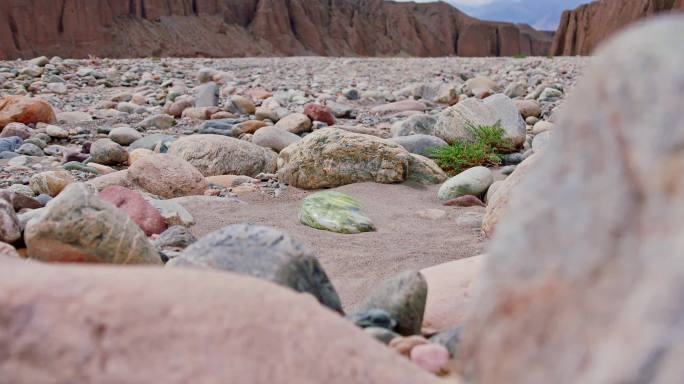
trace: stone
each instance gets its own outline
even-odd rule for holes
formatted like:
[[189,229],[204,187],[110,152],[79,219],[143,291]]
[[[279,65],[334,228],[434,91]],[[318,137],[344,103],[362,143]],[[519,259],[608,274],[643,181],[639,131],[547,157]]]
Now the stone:
[[371,327],[376,328],[383,328],[389,330],[393,330],[396,326],[396,320],[392,319],[389,313],[380,309],[372,309],[360,312],[359,312],[346,316],[346,318],[360,328],[367,328]]
[[240,123],[234,126],[233,131],[235,135],[251,134],[255,134],[258,130],[264,127],[268,126],[268,124],[262,121],[256,120],[249,120]]
[[551,132],[549,131],[544,131],[534,136],[534,137],[532,141],[532,150],[536,153],[541,151],[548,146],[551,136]]
[[185,110],[194,106],[195,102],[194,98],[188,97],[183,97],[185,98],[180,98],[176,100],[172,103],[165,107],[164,112],[169,115],[175,118],[180,118]]
[[483,255],[479,255],[445,263],[423,269],[421,273],[427,282],[427,297],[422,327],[424,332],[433,333],[447,330],[464,324],[473,302],[474,289],[477,277],[483,268],[487,257]]
[[281,117],[279,115],[275,109],[268,108],[261,106],[263,107],[260,107],[256,108],[255,114],[255,118],[258,120],[269,120],[273,122],[275,122],[279,121]]
[[120,145],[109,139],[99,139],[92,144],[90,148],[90,161],[105,165],[116,165],[124,163],[128,160],[128,151]]
[[[61,112],[56,115],[56,121],[60,123],[80,123],[94,120],[93,117],[89,114],[85,112],[77,111],[70,111],[68,112]],[[49,121],[45,123],[50,123]]]
[[562,97],[563,96],[563,92],[557,89],[549,87],[546,87],[542,92],[538,98],[539,101],[545,102],[554,101]]
[[363,329],[365,333],[366,333],[380,342],[387,345],[394,339],[401,336],[396,333],[385,328],[373,327],[368,327]]
[[175,225],[170,227],[160,234],[160,236],[155,239],[154,244],[155,248],[160,251],[165,250],[172,250],[181,251],[197,241],[197,239],[186,227]]
[[186,160],[195,167],[205,176],[211,176],[231,174],[236,175],[244,175],[253,177],[261,173],[275,173],[277,156],[273,151],[254,144],[233,138],[216,135],[194,135],[180,138],[171,145],[168,153]]
[[180,256],[167,263],[167,267],[185,267],[205,269],[217,269],[255,277],[288,287],[298,292],[311,294],[323,305],[342,314],[342,308],[338,295],[316,257],[312,254],[300,243],[284,233],[271,228],[247,224],[235,224],[216,231],[202,238],[187,248]]
[[[2,376],[7,383],[154,383],[181,384],[190,380],[196,383],[221,383],[231,377],[247,383],[274,383],[278,382],[344,384],[359,382],[367,384],[387,384],[438,383],[435,378],[394,353],[334,313],[322,307],[308,296],[248,277],[188,270],[132,267],[58,266],[27,262],[4,257],[0,273],[3,288],[0,292],[0,307],[12,309],[11,313],[3,311],[3,326],[0,330],[0,346],[4,352]],[[117,365],[115,370],[101,369],[104,361]]]
[[29,182],[29,185],[32,191],[37,195],[44,194],[52,197],[56,196],[70,184],[74,182],[74,179],[68,171],[45,171],[32,175]]
[[434,136],[435,132],[434,127],[438,119],[430,115],[422,114],[411,115],[408,119],[393,124],[391,128],[392,136],[396,138],[401,136],[418,135],[427,135]]
[[256,108],[253,102],[249,98],[242,96],[234,95],[230,97],[230,101],[235,108],[242,114],[250,115],[254,115],[256,111]]
[[435,135],[441,138],[450,144],[458,140],[471,139],[472,135],[468,130],[473,127],[484,126],[494,126],[499,120],[492,110],[485,103],[478,99],[473,98],[469,98],[452,107],[445,109],[440,114],[435,125]]
[[4,96],[0,101],[0,130],[10,123],[15,122],[26,124],[35,124],[40,122],[47,123],[53,123],[57,120],[55,114],[51,106],[43,100],[21,96]]
[[21,228],[13,206],[11,203],[3,199],[0,199],[0,242],[7,243],[13,243],[17,241],[21,238]]
[[293,113],[281,119],[275,124],[275,128],[278,128],[294,134],[299,135],[306,132],[310,132],[312,125],[311,121],[307,115],[298,113]]
[[371,220],[362,213],[360,204],[350,196],[340,192],[334,191],[324,191],[310,195],[304,199],[299,215],[300,222],[310,227],[334,232],[350,234],[374,231],[375,227]]
[[347,184],[371,181],[381,183],[394,183],[404,181],[408,173],[409,153],[402,147],[390,141],[372,136],[348,132],[340,129],[327,128],[318,130],[296,143],[282,150],[278,161],[278,176],[280,181],[298,188],[309,189],[329,188]]
[[680,146],[684,132],[681,109],[684,51],[671,48],[680,42],[684,31],[683,19],[671,17],[640,24],[607,43],[592,58],[591,67],[566,101],[548,149],[534,156],[541,156],[512,196],[505,217],[499,222],[478,287],[478,301],[466,323],[461,355],[472,382],[538,383],[542,382],[653,383],[677,382],[684,372],[679,360],[683,340],[678,320],[682,311],[679,288],[684,280],[684,267],[679,256],[683,248],[680,228],[684,222],[683,182],[679,170],[684,167]]
[[143,158],[154,154],[155,153],[151,150],[144,148],[138,148],[129,152],[128,163],[130,165],[132,165],[137,161]]
[[447,349],[449,353],[452,358],[457,358],[459,355],[459,349],[461,338],[463,334],[463,326],[459,326],[438,333],[430,337],[428,341],[435,344],[439,344],[443,346]]
[[496,94],[484,99],[484,104],[490,108],[498,121],[500,126],[505,132],[504,138],[505,138],[511,141],[513,145],[517,147],[522,145],[526,138],[526,124],[516,106],[510,98],[502,94]]
[[[445,206],[466,207],[480,206],[484,207],[485,205],[477,196],[469,195],[464,195],[466,196],[461,196],[454,199],[449,200],[444,203]],[[490,188],[491,190],[491,185]],[[489,189],[488,192],[489,194]]]
[[178,226],[189,227],[195,224],[193,216],[181,205],[171,200],[146,199],[150,204],[155,207],[169,226]]
[[31,131],[26,125],[22,123],[14,122],[7,124],[4,128],[0,129],[0,138],[19,137],[24,140],[31,138]]
[[19,194],[29,197],[35,197],[35,193],[33,191],[30,187],[31,186],[20,184],[12,184],[6,189],[10,192],[13,192]]
[[212,115],[213,115],[219,111],[218,107],[190,107],[192,108],[187,108],[183,110],[181,117],[196,120],[206,120],[210,119]]
[[353,114],[353,109],[351,106],[331,101],[327,101],[326,106],[330,108],[331,111],[336,118],[350,118]]
[[140,139],[143,137],[141,133],[134,129],[130,127],[116,127],[111,130],[109,134],[109,139],[118,144],[123,146],[127,146]]
[[492,171],[485,167],[479,166],[468,169],[449,179],[441,186],[438,192],[439,199],[444,201],[454,199],[462,196],[469,195],[479,196],[485,193],[489,187],[494,181]]
[[52,138],[59,139],[65,139],[69,138],[69,135],[68,131],[58,126],[52,125],[47,125],[45,128],[45,133]]
[[0,152],[13,152],[17,150],[23,143],[22,137],[13,136],[15,137],[6,137],[0,138]]
[[427,340],[423,336],[413,335],[414,336],[402,337],[398,337],[391,340],[388,345],[390,349],[394,350],[397,353],[408,358],[410,357],[411,350],[417,346],[426,344]]
[[395,137],[391,140],[403,147],[410,153],[425,156],[429,156],[433,150],[449,145],[439,137],[421,134],[412,134],[414,135]]
[[497,92],[499,88],[498,84],[494,81],[486,77],[476,77],[466,81],[465,86],[469,93],[479,99],[483,99],[488,97],[492,95]]
[[141,158],[130,166],[127,173],[127,177],[130,183],[138,186],[150,193],[165,198],[171,198],[192,195],[202,195],[208,186],[206,181],[200,171],[181,158],[167,154],[155,154]]
[[532,117],[540,117],[542,112],[541,108],[538,102],[533,100],[513,100],[514,103],[522,117],[526,119]]
[[396,320],[397,324],[395,331],[401,335],[407,336],[420,334],[425,308],[428,287],[424,277],[418,271],[408,271],[392,277],[379,284],[377,288],[373,291],[361,307],[361,311],[373,309],[381,309],[389,313],[391,317]]
[[0,190],[0,199],[7,201],[11,205],[15,211],[19,211],[23,209],[37,209],[43,206],[39,201],[35,199],[32,190],[30,196],[17,192],[7,189],[4,190]]
[[38,146],[34,144],[29,142],[26,142],[20,146],[16,151],[17,154],[29,156],[36,156],[40,157],[45,155],[41,148]]
[[549,131],[553,130],[554,126],[554,124],[550,122],[544,121],[540,121],[533,125],[532,132],[530,132],[534,135],[537,135],[543,132]]
[[[6,243],[0,242],[0,263],[8,259],[6,258],[11,258],[18,259],[20,256],[15,248],[11,245]],[[7,259],[2,259],[4,257]]]
[[254,134],[252,138],[252,143],[263,147],[272,149],[277,152],[279,152],[289,145],[300,141],[302,139],[298,135],[289,132],[281,128],[277,126],[269,126],[258,129]]
[[414,111],[423,112],[427,110],[427,106],[422,102],[414,100],[404,100],[395,102],[381,105],[373,107],[370,111],[371,113],[384,114],[395,113],[399,112]]
[[129,188],[133,188],[134,187],[128,178],[128,170],[122,170],[111,173],[102,175],[89,180],[84,183],[92,187],[97,191],[100,191],[109,186],[121,186]]
[[505,88],[504,93],[506,96],[513,99],[519,97],[525,96],[525,95],[527,91],[527,87],[525,83],[519,82],[514,82],[516,83],[511,83]]
[[217,84],[213,82],[209,82],[203,84],[198,88],[197,95],[194,106],[197,108],[208,107],[215,107],[219,105],[219,88]]
[[138,193],[132,190],[118,186],[111,186],[104,189],[98,193],[98,197],[103,201],[107,202],[115,206],[124,212],[144,231],[147,236],[154,234],[159,234],[165,231],[167,226],[164,220],[155,208],[145,201],[145,199]]
[[39,216],[29,221],[25,230],[25,239],[29,257],[48,262],[87,262],[121,264],[160,264],[161,260],[143,232],[124,212],[101,200],[84,184],[76,183],[70,185],[56,198],[51,201]]
[[329,107],[318,104],[307,104],[304,108],[304,114],[308,116],[312,121],[320,121],[325,123],[329,126],[335,125],[335,119],[333,113]]
[[162,130],[171,128],[175,124],[175,120],[173,115],[168,114],[157,114],[145,118],[144,120],[139,123],[140,127],[148,129],[158,129]]
[[152,151],[161,143],[175,140],[174,136],[158,133],[156,134],[148,135],[137,140],[129,145],[128,149],[131,151],[141,148],[147,149]]
[[434,374],[441,374],[449,372],[447,367],[450,359],[449,351],[443,345],[427,343],[423,345],[419,345],[413,348],[410,353],[410,358],[413,363],[427,371]]
[[412,181],[423,185],[442,184],[447,178],[446,173],[432,160],[426,157],[416,154],[410,154],[409,167],[407,181]]

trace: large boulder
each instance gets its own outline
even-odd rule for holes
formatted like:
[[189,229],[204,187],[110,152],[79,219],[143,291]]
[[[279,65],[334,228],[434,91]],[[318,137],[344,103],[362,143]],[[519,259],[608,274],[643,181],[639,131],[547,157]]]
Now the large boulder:
[[391,140],[395,142],[403,147],[411,153],[425,156],[429,156],[432,151],[442,147],[448,145],[445,141],[438,137],[429,135],[419,134],[412,134],[414,135],[396,137]]
[[138,186],[150,193],[166,198],[171,198],[192,195],[202,195],[208,186],[207,182],[201,173],[189,163],[181,158],[175,156],[164,154],[157,154],[147,156],[137,161],[128,169],[126,177],[130,184]]
[[310,384],[318,383],[339,384],[359,383],[374,384],[436,384],[436,378],[424,372],[376,341],[336,314],[323,308],[312,298],[259,280],[235,275],[176,269],[97,267],[43,265],[0,256],[0,280],[3,288],[0,293],[0,349],[3,353],[0,363],[0,376],[3,383],[127,383],[132,384],[161,383],[174,384],[195,383],[218,384],[235,379],[246,383],[267,384],[282,382]]
[[394,183],[404,181],[408,174],[409,153],[401,146],[391,141],[368,135],[353,133],[334,128],[325,128],[317,131],[307,136],[299,142],[289,146],[282,151],[278,160],[278,175],[280,180],[298,188],[313,189],[334,187],[354,183],[363,182]]
[[684,274],[682,229],[684,225],[684,190],[682,144],[684,140],[684,120],[681,116],[684,50],[672,48],[681,45],[684,28],[683,18],[664,18],[649,24],[642,24],[609,43],[592,60],[593,66],[568,98],[550,144],[511,199],[507,214],[498,225],[478,287],[477,303],[466,324],[461,353],[469,383],[676,383],[684,376],[681,360],[684,350],[682,326]]
[[526,124],[520,112],[515,104],[510,98],[503,94],[496,94],[484,99],[484,104],[489,107],[497,119],[501,128],[505,131],[504,138],[510,140],[513,145],[518,146],[522,145],[526,138]]
[[114,206],[99,199],[87,185],[78,183],[69,185],[59,196],[51,201],[40,215],[28,222],[24,235],[29,257],[50,262],[91,262],[121,264],[160,264],[161,260],[144,233],[125,213]]
[[275,173],[277,156],[273,151],[239,139],[217,135],[205,134],[207,135],[195,135],[183,137],[171,144],[168,153],[184,159],[194,166],[205,176],[213,176],[230,174],[235,175],[244,175],[253,177],[261,173]]
[[0,130],[10,123],[15,122],[26,124],[33,124],[41,122],[46,123],[53,123],[57,120],[55,114],[51,106],[43,100],[21,96],[5,96],[0,101]]
[[469,98],[452,107],[448,108],[441,112],[435,125],[435,135],[441,138],[450,144],[458,140],[471,139],[472,137],[470,129],[482,126],[494,126],[499,120],[492,110],[481,100],[474,98]]
[[299,292],[311,293],[322,304],[338,312],[342,312],[342,307],[338,295],[316,257],[299,242],[283,232],[271,228],[245,224],[236,224],[211,233],[193,244],[184,251],[181,256],[170,261],[166,266],[173,267],[185,267],[223,270],[264,279],[290,288]]

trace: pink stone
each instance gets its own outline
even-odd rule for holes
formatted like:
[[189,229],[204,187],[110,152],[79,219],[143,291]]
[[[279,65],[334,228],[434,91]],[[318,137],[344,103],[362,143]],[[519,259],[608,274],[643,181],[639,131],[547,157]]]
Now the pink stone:
[[156,209],[146,201],[139,193],[121,186],[111,186],[104,189],[98,194],[99,198],[114,205],[123,211],[144,231],[147,236],[154,234],[159,234],[167,229],[167,225],[162,217]]
[[307,104],[304,109],[304,113],[313,121],[319,121],[324,122],[330,126],[335,125],[335,119],[333,113],[329,107],[318,104],[312,104]]
[[448,350],[444,346],[437,344],[425,344],[423,345],[418,345],[411,350],[410,357],[411,361],[426,371],[436,374],[446,371],[448,362],[450,358]]

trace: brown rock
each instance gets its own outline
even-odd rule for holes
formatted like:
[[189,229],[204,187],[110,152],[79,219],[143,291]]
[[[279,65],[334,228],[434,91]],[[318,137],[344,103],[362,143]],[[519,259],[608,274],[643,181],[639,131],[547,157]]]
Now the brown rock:
[[68,171],[46,171],[30,176],[29,185],[36,194],[45,194],[54,197],[58,195],[66,186],[74,182],[74,179]]
[[134,384],[155,383],[180,384],[189,383],[218,384],[235,377],[246,383],[263,384],[282,382],[308,384],[326,383],[331,384],[394,384],[437,383],[436,379],[386,348],[334,313],[324,308],[308,295],[297,294],[287,289],[251,278],[228,274],[175,269],[62,266],[44,265],[16,260],[4,263],[0,271],[3,288],[0,292],[0,303],[3,325],[0,329],[0,350],[6,351],[0,366],[3,380],[9,383],[123,383]]
[[102,200],[110,203],[124,212],[144,231],[147,236],[154,234],[159,234],[166,230],[167,226],[164,220],[156,209],[147,202],[139,193],[123,187],[117,186],[110,186],[99,192],[98,197]]
[[46,102],[39,99],[20,96],[5,96],[0,101],[0,129],[13,122],[17,122],[25,124],[34,124],[39,122],[48,123],[53,123],[57,120],[55,114],[51,106]]
[[42,204],[37,200],[32,197],[27,196],[23,194],[6,190],[0,190],[0,199],[7,201],[11,205],[12,205],[15,211],[18,211],[24,209],[37,209],[42,207]]
[[185,110],[194,106],[195,100],[191,97],[185,97],[175,101],[164,109],[164,112],[169,115],[173,116],[176,118],[180,118]]
[[515,104],[522,116],[525,119],[531,116],[537,117],[541,116],[541,108],[538,102],[534,100],[514,100]]
[[234,131],[236,135],[245,134],[253,134],[259,129],[269,125],[263,121],[257,120],[248,120],[238,124],[234,127]]
[[320,121],[325,123],[329,126],[335,125],[335,118],[330,108],[324,105],[316,104],[311,103],[306,105],[304,109],[304,114],[309,117],[313,121]]
[[467,207],[480,206],[484,207],[485,205],[478,197],[471,195],[462,196],[454,199],[449,200],[443,204],[446,206]]
[[483,99],[497,92],[499,88],[498,84],[492,80],[488,78],[484,77],[476,77],[466,81],[465,85],[471,94],[479,99]]
[[250,89],[245,92],[246,95],[252,97],[253,99],[260,100],[264,100],[268,98],[273,96],[272,92],[267,91],[263,89],[258,88],[256,89]]
[[154,154],[143,158],[135,162],[127,171],[127,177],[131,184],[138,186],[150,193],[165,198],[171,198],[192,195],[202,195],[207,188],[207,184],[202,174],[194,167],[189,163],[181,158],[166,154]]
[[235,95],[230,98],[231,102],[235,107],[241,114],[253,115],[256,110],[254,103],[249,99],[245,97],[237,95]]
[[8,124],[3,128],[0,129],[0,138],[10,137],[15,136],[19,137],[23,140],[27,139],[31,136],[31,132],[29,128],[25,124],[21,123],[14,122]]

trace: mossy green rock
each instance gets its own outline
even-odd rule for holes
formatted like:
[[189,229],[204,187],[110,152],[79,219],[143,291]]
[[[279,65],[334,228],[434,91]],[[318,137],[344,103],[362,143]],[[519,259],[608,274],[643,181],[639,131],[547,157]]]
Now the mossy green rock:
[[302,223],[313,228],[335,232],[348,234],[366,232],[375,230],[375,226],[367,217],[362,214],[360,205],[351,197],[341,192],[329,191],[314,193],[305,199],[299,215]]

